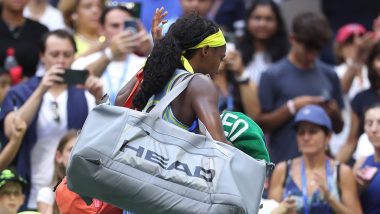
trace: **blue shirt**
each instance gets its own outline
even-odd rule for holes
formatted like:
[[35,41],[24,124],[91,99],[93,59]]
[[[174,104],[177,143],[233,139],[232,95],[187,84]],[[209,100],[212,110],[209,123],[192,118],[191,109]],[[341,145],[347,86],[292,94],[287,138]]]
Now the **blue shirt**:
[[[259,96],[261,107],[263,112],[272,112],[279,108],[289,100],[299,96],[309,95],[312,96],[320,96],[327,93],[332,98],[336,100],[340,108],[344,107],[339,78],[332,68],[318,60],[315,63],[314,68],[307,70],[302,70],[293,65],[286,57],[270,67],[267,71],[262,74],[259,87]],[[269,149],[271,160],[275,163],[286,160],[291,159],[300,155],[296,141],[295,132],[293,125],[293,117],[292,117],[280,125],[270,133]]]
[[[22,106],[28,99],[41,82],[41,77],[31,77],[28,81],[12,87],[5,97],[1,106],[0,119],[0,138],[4,147],[8,141],[5,136],[4,131],[4,121],[7,114],[14,110],[14,105],[13,100],[15,99],[17,107]],[[27,180],[27,183],[25,193],[26,197],[25,204],[28,200],[28,198],[30,191],[31,171],[30,154],[33,147],[37,141],[37,128],[38,110],[37,112],[27,129],[17,156],[12,164],[15,166],[18,173]],[[72,87],[68,87],[67,115],[68,123],[68,129],[81,129],[88,114],[88,106],[83,89]],[[23,210],[23,209],[26,204],[20,209]]]
[[[360,199],[363,210],[363,213],[368,214],[376,214],[380,213],[380,173],[378,172],[373,179],[370,184],[365,191],[361,194]],[[361,167],[362,168],[366,166],[371,166],[376,167],[379,171],[380,169],[380,162],[375,162],[374,157],[374,155],[372,155],[367,158],[364,163]]]

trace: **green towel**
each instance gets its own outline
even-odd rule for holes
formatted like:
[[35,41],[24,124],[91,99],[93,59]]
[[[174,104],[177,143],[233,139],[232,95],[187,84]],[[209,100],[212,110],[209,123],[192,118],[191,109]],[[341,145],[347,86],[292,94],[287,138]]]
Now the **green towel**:
[[242,113],[238,112],[224,111],[221,115],[222,122],[225,135],[228,141],[232,143],[236,147],[250,156],[258,160],[264,160],[268,163],[270,163],[269,155],[267,150],[264,136],[263,132],[259,126],[250,118],[246,115]]

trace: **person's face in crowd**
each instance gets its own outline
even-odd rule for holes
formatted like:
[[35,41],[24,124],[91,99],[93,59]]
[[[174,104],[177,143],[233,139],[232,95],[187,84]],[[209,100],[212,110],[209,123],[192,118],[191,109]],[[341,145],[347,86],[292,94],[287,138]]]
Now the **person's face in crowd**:
[[22,191],[22,186],[18,182],[8,181],[0,190],[0,213],[3,214],[16,214],[19,208],[20,208],[24,201],[25,197]]
[[248,19],[247,28],[250,33],[255,39],[262,40],[266,40],[270,38],[276,32],[277,26],[276,16],[272,9],[270,5],[258,5],[251,13]]
[[299,150],[304,154],[316,154],[320,152],[321,151],[325,151],[325,149],[328,145],[331,135],[327,135],[321,127],[315,124],[308,122],[300,122],[298,125],[296,132],[296,137]]
[[293,35],[290,40],[292,46],[291,51],[294,57],[298,64],[300,64],[303,68],[307,68],[308,69],[313,67],[315,61],[319,55],[320,54],[320,50],[309,48],[301,42],[295,39]]
[[54,35],[52,35],[47,38],[45,46],[45,52],[41,54],[41,60],[44,64],[45,65],[45,69],[48,70],[54,65],[59,65],[63,68],[70,68],[70,67],[73,62],[75,58],[75,53],[74,48],[72,44],[69,39],[63,38],[58,37]]
[[200,16],[205,17],[207,16],[213,4],[214,0],[180,0],[182,10],[183,10],[184,15],[187,15],[193,11],[194,11],[198,12]]
[[61,164],[63,164],[64,167],[67,168],[70,155],[71,151],[73,147],[76,142],[77,138],[73,138],[68,141],[64,147],[62,153],[61,151],[57,151],[56,157],[56,161]]
[[89,29],[96,30],[99,28],[99,20],[101,13],[102,9],[101,5],[100,0],[80,0],[80,1],[77,8],[76,13],[73,14],[75,18],[74,21],[76,21],[76,24],[79,29],[85,28]]
[[7,9],[13,12],[22,12],[25,6],[28,4],[29,0],[2,0],[2,4],[4,9]]
[[341,44],[339,44],[338,51],[339,51],[341,55],[344,59],[353,58],[355,53],[355,46],[353,42],[353,38],[351,39],[350,37],[350,41],[345,42]]
[[114,9],[107,14],[104,21],[103,32],[106,38],[109,39],[110,39],[114,36],[124,31],[124,22],[129,19],[132,19],[132,16],[124,11],[123,11],[119,9]]
[[376,108],[372,108],[366,111],[365,115],[364,128],[365,132],[368,136],[369,140],[374,146],[375,148],[379,148],[380,150],[380,107],[374,107]]
[[7,73],[2,73],[4,74],[0,74],[0,103],[2,102],[6,94],[9,90],[11,86],[11,78],[9,74]]

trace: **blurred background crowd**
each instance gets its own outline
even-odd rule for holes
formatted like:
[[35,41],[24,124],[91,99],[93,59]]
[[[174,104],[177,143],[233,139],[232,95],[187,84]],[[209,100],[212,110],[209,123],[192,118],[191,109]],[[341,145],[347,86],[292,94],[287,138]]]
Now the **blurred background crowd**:
[[[26,181],[21,190],[0,182],[0,211],[4,208],[12,196],[17,209],[22,205],[21,210],[32,210],[44,213],[57,213],[52,190],[56,183],[64,177],[70,151],[75,141],[76,130],[80,130],[88,113],[105,92],[113,104],[119,90],[141,69],[153,46],[152,30],[156,27],[152,19],[157,10],[164,21],[163,34],[177,18],[194,11],[218,24],[223,31],[227,41],[226,55],[213,81],[220,94],[219,109],[244,112],[260,125],[264,132],[271,160],[277,165],[266,185],[262,213],[328,213],[380,213],[380,176],[377,172],[380,163],[380,1],[369,0],[135,0],[0,0],[0,127],[1,131],[0,158],[0,170],[12,167],[12,172],[20,174]],[[68,69],[88,72],[84,84],[81,88],[59,83],[64,80],[56,75],[63,75]]]

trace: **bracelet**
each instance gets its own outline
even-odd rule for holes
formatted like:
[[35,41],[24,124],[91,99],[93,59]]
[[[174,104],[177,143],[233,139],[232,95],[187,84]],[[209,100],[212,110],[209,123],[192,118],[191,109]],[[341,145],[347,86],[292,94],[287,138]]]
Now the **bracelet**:
[[354,67],[352,68],[358,69],[362,68],[362,65],[359,63],[355,62],[351,59],[347,59],[346,62],[349,67]]
[[111,50],[108,46],[104,51],[104,54],[110,62],[111,61],[113,60],[113,55]]
[[247,72],[243,72],[242,75],[238,76],[235,76],[234,78],[237,83],[241,84],[245,84],[249,83],[250,77],[248,73]]
[[286,104],[289,111],[292,115],[295,115],[296,113],[296,109],[295,102],[291,99],[292,100],[288,100]]

